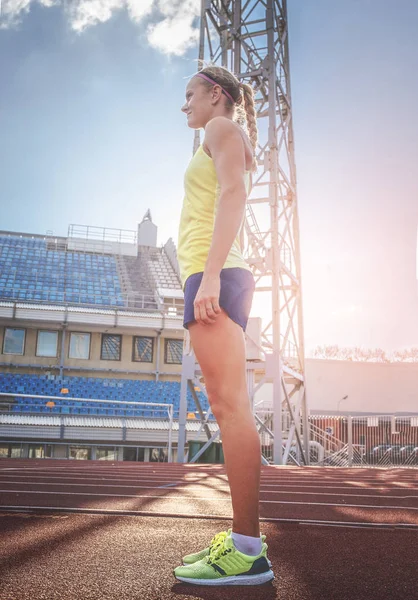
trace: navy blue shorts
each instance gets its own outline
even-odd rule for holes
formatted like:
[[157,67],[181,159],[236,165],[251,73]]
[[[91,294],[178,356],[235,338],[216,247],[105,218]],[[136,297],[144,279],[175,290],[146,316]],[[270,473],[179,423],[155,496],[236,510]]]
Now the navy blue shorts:
[[[223,268],[220,273],[220,291],[219,304],[227,313],[230,318],[242,327],[244,331],[246,330],[255,287],[255,282],[253,274],[249,271],[240,267]],[[195,321],[194,312],[194,301],[203,276],[203,272],[199,272],[191,275],[186,280],[184,292],[184,314],[183,327],[188,329],[188,324]]]

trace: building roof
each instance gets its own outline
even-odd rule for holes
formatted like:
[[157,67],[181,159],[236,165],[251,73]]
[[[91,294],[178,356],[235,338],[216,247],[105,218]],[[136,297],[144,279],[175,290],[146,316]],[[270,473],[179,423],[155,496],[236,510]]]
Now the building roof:
[[[15,425],[59,426],[61,425],[68,426],[106,428],[122,428],[126,423],[126,428],[131,429],[164,430],[169,430],[169,421],[166,419],[152,419],[125,417],[106,416],[64,415],[44,415],[0,414],[0,424]],[[197,432],[202,424],[197,418],[196,420],[188,420],[186,423],[186,430],[192,432]],[[214,422],[209,422],[208,424],[210,431],[214,432],[218,429],[218,425]],[[179,427],[178,420],[173,420],[173,431],[178,431]]]

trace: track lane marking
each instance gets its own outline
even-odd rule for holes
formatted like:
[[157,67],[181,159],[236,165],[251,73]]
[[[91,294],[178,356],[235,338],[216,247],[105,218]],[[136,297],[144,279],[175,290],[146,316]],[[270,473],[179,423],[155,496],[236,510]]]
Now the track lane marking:
[[[184,485],[177,485],[184,482],[174,482],[159,486],[125,485],[120,484],[96,483],[64,483],[44,482],[34,481],[36,482],[26,481],[22,482],[18,481],[13,481],[1,482],[0,483],[24,485],[33,484],[35,485],[69,487],[92,487],[96,488],[100,487],[111,488],[149,489],[166,489],[170,487],[185,488],[185,490],[194,490],[198,486]],[[287,491],[275,490],[267,490],[260,488],[260,493],[273,494],[285,494],[323,496],[354,497],[364,498],[397,499],[418,499],[418,495],[405,495],[401,496],[397,495],[367,494],[353,494],[325,492],[303,492],[291,490]],[[27,491],[22,489],[18,491],[23,493]],[[218,491],[223,491],[222,489],[218,488]],[[217,495],[211,498],[216,499]]]
[[[8,510],[14,510],[20,513],[24,508],[31,514],[36,515],[36,510],[43,512],[52,510],[63,513],[70,513],[95,516],[114,515],[124,517],[137,517],[139,516],[165,518],[184,518],[188,519],[221,520],[230,521],[233,515],[223,515],[188,513],[172,513],[141,511],[118,509],[102,509],[70,507],[40,507],[26,506],[6,505],[0,507],[0,518],[2,515],[3,509]],[[362,528],[393,529],[405,529],[418,530],[418,524],[402,523],[381,523],[342,521],[336,521],[314,520],[295,518],[260,517],[260,522],[281,522],[286,524],[309,525],[317,525],[347,527],[357,526]]]
[[[31,491],[13,490],[4,490],[0,489],[0,492],[7,493],[15,493],[25,495],[41,494],[50,495],[80,496],[109,497],[113,499],[122,498],[148,498],[164,500],[168,501],[173,500],[189,500],[193,501],[202,500],[215,500],[218,502],[231,502],[231,498],[205,497],[169,496],[163,496],[159,495],[155,496],[146,494],[144,495],[120,494],[111,495],[104,493],[63,492],[55,491],[51,492],[38,490]],[[375,510],[390,510],[413,511],[418,511],[418,507],[390,506],[378,506],[374,505],[321,503],[311,502],[298,502],[275,500],[260,500],[259,503],[272,504],[297,505],[310,506],[327,506],[349,508],[371,508]]]

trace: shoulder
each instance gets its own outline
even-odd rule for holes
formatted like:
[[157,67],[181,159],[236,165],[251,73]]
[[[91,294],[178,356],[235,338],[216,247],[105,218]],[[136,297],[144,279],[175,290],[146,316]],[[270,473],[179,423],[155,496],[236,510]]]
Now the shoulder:
[[221,149],[227,150],[227,146],[230,152],[240,151],[240,148],[244,146],[243,138],[238,129],[239,126],[234,122],[227,118],[222,116],[217,116],[210,120],[205,127],[204,145],[208,148],[210,154],[218,151]]
[[236,135],[240,136],[237,124],[230,119],[226,117],[220,116],[216,116],[210,120],[207,124],[205,128],[205,137],[223,137],[227,136]]

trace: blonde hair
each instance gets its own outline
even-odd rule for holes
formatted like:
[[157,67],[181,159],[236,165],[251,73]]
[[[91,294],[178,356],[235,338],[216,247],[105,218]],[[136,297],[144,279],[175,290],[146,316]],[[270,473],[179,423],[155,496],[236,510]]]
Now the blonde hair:
[[[235,102],[233,103],[225,94],[226,103],[226,107],[234,110],[233,120],[237,122],[248,135],[253,149],[253,157],[252,170],[253,172],[257,170],[256,152],[258,140],[258,136],[257,119],[255,110],[254,91],[251,85],[245,83],[241,83],[233,73],[224,67],[216,65],[209,65],[197,71],[209,77],[227,91]],[[202,85],[205,85],[208,89],[213,85],[202,78],[199,78]]]

